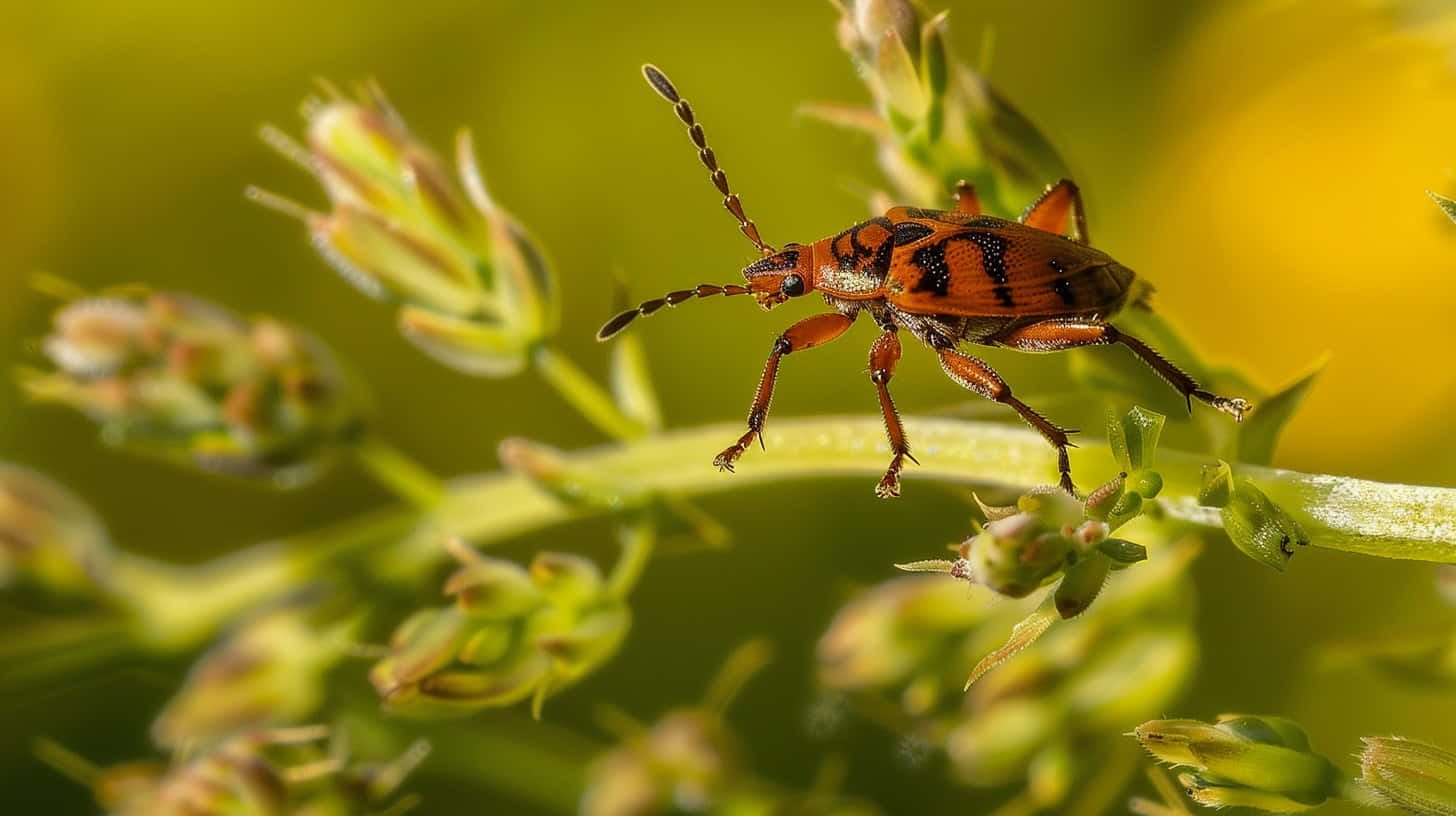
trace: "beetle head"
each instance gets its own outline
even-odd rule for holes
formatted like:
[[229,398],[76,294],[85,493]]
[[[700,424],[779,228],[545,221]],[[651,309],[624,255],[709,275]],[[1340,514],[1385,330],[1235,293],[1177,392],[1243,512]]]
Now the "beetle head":
[[813,291],[814,283],[812,254],[807,247],[790,243],[778,252],[766,256],[744,268],[743,273],[748,282],[748,287],[763,308],[769,309],[791,298]]

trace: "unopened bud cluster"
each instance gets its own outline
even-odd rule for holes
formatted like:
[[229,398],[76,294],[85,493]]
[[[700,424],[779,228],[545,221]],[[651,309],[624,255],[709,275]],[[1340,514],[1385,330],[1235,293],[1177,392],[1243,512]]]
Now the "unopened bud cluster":
[[313,337],[269,317],[243,319],[217,305],[183,294],[155,293],[142,298],[103,297],[74,301],[58,311],[43,348],[56,370],[25,376],[23,385],[33,398],[67,404],[89,415],[102,426],[103,438],[142,452],[204,469],[240,475],[307,476],[341,445],[356,439],[361,430],[360,399],[330,354]]
[[302,604],[291,604],[265,612],[242,624],[201,657],[191,669],[184,684],[153,723],[152,734],[157,744],[174,749],[238,732],[308,720],[325,701],[327,671],[347,655],[353,623],[317,621],[318,611]]
[[[671,710],[649,727],[636,726],[618,745],[591,762],[578,812],[582,816],[663,816],[686,813],[747,814],[793,813],[808,816],[875,816],[877,809],[821,789],[808,794],[780,789],[752,775],[744,766],[742,745],[720,710],[727,700],[719,700],[714,704]],[[724,672],[732,672],[731,658]],[[750,643],[737,656],[752,648]]]
[[575,682],[605,663],[619,647],[630,627],[630,612],[624,601],[612,592],[595,563],[572,554],[540,553],[527,568],[507,560],[484,556],[457,542],[452,550],[463,566],[447,580],[444,591],[455,599],[455,605],[419,611],[398,627],[389,643],[389,655],[373,666],[369,677],[390,711],[423,716],[461,714],[531,698],[537,710],[545,697]]
[[948,54],[945,12],[924,23],[915,4],[907,0],[842,0],[838,37],[872,92],[875,112],[832,106],[813,106],[809,112],[829,122],[866,131],[877,139],[881,164],[905,202],[931,206],[945,203],[958,180],[972,182],[998,212],[1009,216],[1040,195],[1047,185],[1066,175],[1064,164],[1046,138],[981,75]]
[[966,668],[1002,643],[1030,608],[1025,602],[1009,601],[939,576],[907,576],[880,584],[839,610],[816,650],[821,684],[834,692],[878,698],[905,711],[911,725],[905,736],[944,750],[955,778],[975,786],[999,786],[1022,781],[1039,806],[1053,811],[1084,775],[1096,772],[1088,758],[1099,755],[1098,742],[1160,712],[1180,693],[1196,662],[1197,650],[1192,628],[1192,588],[1185,574],[1187,554],[1172,546],[1168,555],[1132,569],[1111,584],[1086,614],[1046,630],[1044,634],[962,694]]
[[199,814],[228,814],[232,816],[280,816],[284,814],[362,814],[382,811],[400,784],[428,753],[427,745],[419,743],[394,760],[381,764],[350,764],[344,757],[333,755],[322,742],[330,735],[327,728],[320,726],[250,731],[223,741],[189,759],[168,766],[157,763],[129,763],[100,771],[92,785],[99,803],[113,816],[195,816]]
[[443,363],[466,373],[504,377],[524,368],[533,348],[556,330],[559,304],[556,284],[538,248],[519,225],[489,197],[475,163],[468,133],[462,132],[457,141],[457,178],[435,152],[415,138],[379,89],[371,86],[357,101],[335,93],[327,100],[312,100],[304,107],[307,124],[306,146],[271,128],[263,134],[275,147],[313,173],[330,199],[331,211],[317,214],[269,193],[250,191],[255,200],[302,217],[323,257],[366,294],[398,303],[398,328],[415,346]]

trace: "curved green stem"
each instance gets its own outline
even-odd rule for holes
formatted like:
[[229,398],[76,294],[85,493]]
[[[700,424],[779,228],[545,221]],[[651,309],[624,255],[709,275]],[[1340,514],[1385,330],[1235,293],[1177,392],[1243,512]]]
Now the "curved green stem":
[[[719,473],[709,465],[711,453],[742,430],[734,425],[706,426],[563,455],[568,468],[548,495],[524,476],[492,474],[462,479],[453,484],[427,535],[447,532],[480,542],[506,537],[585,513],[629,506],[655,495],[694,496],[720,492],[758,483],[824,477],[881,475],[889,457],[879,416],[778,419],[765,430],[767,453],[749,458],[734,475]],[[1237,473],[1251,479],[1305,527],[1314,546],[1390,558],[1456,563],[1456,489],[1403,485],[1237,464]],[[909,483],[923,479],[1021,488],[1056,483],[1055,459],[1043,440],[1031,431],[999,424],[911,416],[905,422],[922,465],[906,472]],[[1169,517],[1207,526],[1219,526],[1218,512],[1197,504],[1202,467],[1214,458],[1160,449],[1156,466],[1166,481],[1161,501]],[[1074,470],[1085,487],[1110,475],[1114,464],[1105,442],[1088,442],[1074,452]],[[574,495],[569,506],[553,495]]]
[[619,408],[609,393],[578,367],[557,350],[548,346],[541,346],[534,353],[533,360],[541,376],[556,389],[562,397],[596,427],[612,439],[627,440],[641,437],[646,429],[639,423],[626,416]]
[[[144,645],[170,651],[196,647],[237,614],[316,578],[321,565],[390,543],[415,530],[407,548],[390,552],[390,564],[412,556],[427,564],[443,557],[443,537],[456,534],[483,545],[583,516],[642,506],[665,495],[678,498],[724,492],[759,483],[830,477],[866,478],[864,499],[871,501],[872,480],[881,474],[889,457],[879,416],[784,418],[765,430],[768,453],[750,457],[734,475],[719,473],[710,466],[711,453],[742,430],[737,424],[706,426],[560,455],[563,466],[550,493],[524,474],[495,473],[466,477],[446,484],[441,503],[428,515],[401,508],[387,508],[307,534],[258,545],[206,564],[185,568],[125,557],[118,564],[114,589],[121,602],[133,609]],[[1303,524],[1314,546],[1390,558],[1456,563],[1456,489],[1399,485],[1238,464],[1238,469]],[[910,490],[922,479],[1023,488],[1056,481],[1055,457],[1035,433],[1006,425],[947,419],[906,418],[922,465],[907,472]],[[1218,511],[1196,504],[1202,466],[1213,458],[1160,449],[1157,466],[1166,483],[1160,500],[1170,517],[1207,526],[1219,525]],[[1089,442],[1075,452],[1077,474],[1085,487],[1109,475],[1114,462],[1104,442]]]
[[401,498],[418,508],[427,510],[435,506],[443,497],[444,489],[440,479],[390,444],[377,436],[369,436],[357,442],[354,451],[360,462],[374,478]]

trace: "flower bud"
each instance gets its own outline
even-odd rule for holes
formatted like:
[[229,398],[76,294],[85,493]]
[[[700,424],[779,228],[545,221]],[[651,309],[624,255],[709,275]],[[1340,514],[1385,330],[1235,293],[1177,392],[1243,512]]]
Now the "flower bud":
[[495,377],[514,375],[528,364],[531,350],[557,330],[559,301],[555,280],[536,245],[519,225],[487,195],[466,132],[457,139],[457,180],[438,156],[413,136],[378,87],[370,87],[358,102],[340,96],[306,105],[306,147],[274,129],[265,129],[265,139],[314,174],[330,199],[331,211],[317,214],[269,193],[250,189],[251,198],[305,220],[318,252],[348,280],[369,295],[397,303],[399,331],[422,351],[444,364],[468,374]]
[[328,669],[346,655],[354,623],[346,622],[321,625],[310,620],[309,609],[292,606],[270,611],[246,623],[203,656],[193,666],[183,686],[154,722],[151,733],[158,744],[172,749],[245,729],[282,725],[307,719],[318,708],[325,696],[324,680]]
[[581,678],[607,661],[618,650],[630,627],[630,611],[608,588],[595,564],[578,556],[550,553],[539,554],[528,570],[508,561],[481,555],[459,542],[452,542],[451,551],[463,565],[446,583],[445,591],[456,598],[456,606],[418,612],[398,628],[390,644],[390,654],[371,668],[370,680],[391,711],[418,716],[462,714],[488,707],[508,705],[530,697],[537,701]]
[[[428,745],[418,743],[390,762],[351,765],[319,744],[330,732],[324,725],[247,731],[170,765],[158,763],[128,763],[99,771],[91,784],[98,802],[115,816],[194,816],[198,814],[229,814],[233,816],[279,816],[283,814],[340,814],[378,811],[428,751]],[[46,754],[83,762],[57,746],[47,746]]]
[[31,581],[49,590],[65,593],[93,591],[106,582],[113,555],[105,528],[92,510],[69,491],[37,472],[11,464],[0,463],[0,588],[17,579]]
[[309,476],[341,446],[357,438],[362,426],[359,394],[327,350],[307,334],[269,318],[242,319],[215,305],[186,295],[154,293],[141,300],[110,298],[75,301],[55,315],[54,331],[42,344],[56,371],[26,375],[23,385],[33,398],[64,403],[88,414],[102,426],[103,437],[138,451],[207,470],[248,476],[269,475],[293,485]]
[[945,13],[923,23],[910,0],[843,0],[838,38],[871,91],[878,120],[867,112],[818,105],[809,112],[830,123],[865,130],[878,140],[881,166],[899,189],[900,201],[939,207],[961,179],[971,181],[997,214],[1014,215],[1043,191],[1046,185],[1066,175],[1064,163],[1043,136],[978,73],[950,57],[945,35]]
[[1456,754],[1430,744],[1398,737],[1363,738],[1365,747],[1360,756],[1363,782],[1385,800],[1406,811],[1423,816],[1456,816]]
[[1021,513],[1005,519],[989,522],[979,534],[964,544],[965,557],[970,563],[975,580],[998,593],[1012,597],[1023,597],[1039,588],[1065,565],[1072,550],[1070,542],[1058,532],[1048,530],[1042,520],[1029,513]]
[[1138,726],[1132,734],[1158,760],[1193,770],[1179,777],[1195,801],[1208,805],[1256,807],[1277,812],[1295,812],[1312,808],[1337,794],[1341,780],[1338,770],[1324,757],[1312,752],[1303,730],[1289,720],[1273,717],[1227,716],[1212,725],[1192,720],[1154,720]]
[[1244,553],[1255,560],[1282,571],[1294,553],[1294,545],[1305,546],[1310,542],[1301,526],[1283,508],[1273,503],[1249,478],[1233,476],[1228,463],[1220,462],[1218,466],[1205,466],[1203,474],[1203,484],[1200,490],[1200,504],[1220,507],[1220,516],[1230,540]]

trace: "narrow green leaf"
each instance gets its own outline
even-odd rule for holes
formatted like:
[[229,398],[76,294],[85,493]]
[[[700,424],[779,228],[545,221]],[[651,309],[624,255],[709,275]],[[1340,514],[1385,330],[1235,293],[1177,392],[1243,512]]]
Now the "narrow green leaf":
[[1427,194],[1445,213],[1451,219],[1456,223],[1456,200],[1447,197],[1429,190],[1428,189]]
[[1307,373],[1281,390],[1263,399],[1245,422],[1241,423],[1234,439],[1230,458],[1243,462],[1258,464],[1267,464],[1271,461],[1280,433],[1301,403],[1328,360],[1327,355],[1315,362]]

